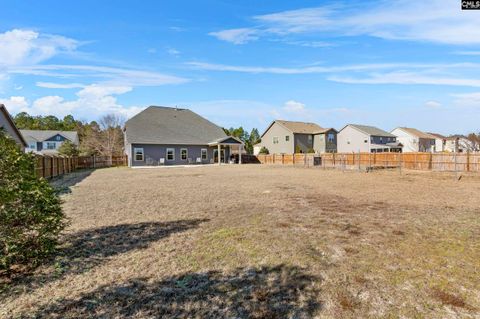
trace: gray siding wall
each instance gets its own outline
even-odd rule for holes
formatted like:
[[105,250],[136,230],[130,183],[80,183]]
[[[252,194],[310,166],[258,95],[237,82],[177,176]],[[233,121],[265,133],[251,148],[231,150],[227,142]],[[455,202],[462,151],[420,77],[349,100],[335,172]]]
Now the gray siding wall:
[[297,151],[298,146],[299,147],[302,153],[307,153],[308,150],[314,146],[314,142],[313,135],[309,134],[295,134],[295,142],[294,149],[296,153]]
[[15,130],[10,123],[7,118],[5,118],[4,114],[0,110],[0,127],[4,128],[7,134],[13,138],[21,147],[23,150],[24,148],[24,147],[19,136],[17,135]]
[[338,152],[342,153],[349,152],[370,152],[370,136],[350,126],[347,126],[341,130],[337,135],[337,144]]
[[[336,152],[337,150],[337,133],[334,131],[327,131],[329,132],[314,135],[314,144],[313,149],[314,147],[315,152],[319,153],[332,152]],[[329,142],[327,138],[327,137],[330,132],[334,135],[334,139],[333,142]]]
[[[130,166],[149,166],[158,165],[160,158],[165,158],[165,162],[164,165],[184,165],[188,164],[188,160],[181,160],[180,151],[184,148],[188,150],[187,158],[191,158],[195,164],[197,157],[201,157],[201,149],[207,149],[207,159],[202,161],[203,164],[209,164],[213,158],[214,151],[217,150],[217,147],[210,147],[207,145],[166,145],[144,144],[130,144],[130,155],[129,160]],[[134,156],[134,148],[144,148],[144,161],[135,161]],[[175,158],[173,161],[167,161],[166,154],[167,148],[174,148]],[[229,148],[225,147],[225,155],[228,161],[230,154]]]
[[[282,126],[277,123],[274,123],[261,139],[260,145],[266,147],[269,151],[270,154],[279,154],[283,153],[290,154],[294,152],[294,135],[288,130]],[[276,144],[273,143],[273,137],[278,137],[278,143]],[[289,141],[286,141],[286,136],[289,136]]]

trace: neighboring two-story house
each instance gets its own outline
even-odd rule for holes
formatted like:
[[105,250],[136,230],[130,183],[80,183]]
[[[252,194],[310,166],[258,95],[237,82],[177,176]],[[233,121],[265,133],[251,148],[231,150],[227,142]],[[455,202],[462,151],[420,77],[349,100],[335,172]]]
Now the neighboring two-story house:
[[58,154],[58,150],[63,143],[67,140],[78,146],[79,144],[79,139],[77,131],[65,131],[43,130],[20,130],[27,144],[26,152],[33,152],[43,154]]
[[254,148],[258,150],[262,147],[267,148],[270,154],[281,154],[304,153],[313,152],[317,153],[336,152],[337,148],[337,131],[332,128],[325,129],[314,123],[278,120],[274,120],[267,128],[261,136],[261,142]]
[[436,152],[436,136],[423,132],[414,128],[402,127],[398,127],[390,132],[397,137],[397,141],[403,145],[403,152]]
[[460,135],[454,135],[447,137],[445,143],[445,151],[448,152],[456,152],[460,153],[467,152],[471,152],[478,151],[478,150],[472,142],[466,136]]
[[360,152],[367,152],[371,153],[384,152],[402,152],[402,144],[396,141],[396,136],[378,128],[371,126],[352,124],[348,124],[337,133],[337,147],[339,153]]
[[17,128],[12,118],[6,108],[3,104],[0,104],[0,128],[4,130],[10,136],[14,139],[22,150],[27,146],[27,144],[19,130]]

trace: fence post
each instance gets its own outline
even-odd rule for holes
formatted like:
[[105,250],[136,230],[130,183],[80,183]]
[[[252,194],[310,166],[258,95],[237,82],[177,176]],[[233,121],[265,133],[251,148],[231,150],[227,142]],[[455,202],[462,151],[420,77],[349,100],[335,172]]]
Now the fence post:
[[466,171],[469,172],[470,170],[470,152],[471,151],[467,150],[466,157]]
[[430,153],[429,160],[429,170],[433,170],[433,153]]
[[402,173],[402,154],[400,151],[398,154],[398,165],[400,176]]
[[[93,168],[97,167],[96,166],[96,157],[97,156],[93,155]],[[219,160],[220,162],[220,159]]]
[[361,156],[360,151],[359,149],[358,156],[358,170],[361,171]]

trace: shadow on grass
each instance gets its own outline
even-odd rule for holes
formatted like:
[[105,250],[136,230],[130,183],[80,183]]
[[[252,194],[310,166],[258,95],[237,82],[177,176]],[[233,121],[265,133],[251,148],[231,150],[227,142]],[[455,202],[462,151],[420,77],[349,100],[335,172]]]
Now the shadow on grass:
[[62,245],[58,252],[43,271],[38,270],[32,274],[21,274],[10,279],[9,287],[2,290],[8,290],[5,295],[10,295],[36,289],[37,287],[59,279],[69,274],[79,274],[87,271],[99,265],[109,258],[116,255],[139,249],[145,249],[152,243],[167,237],[172,234],[189,230],[197,227],[209,219],[194,219],[165,222],[153,222],[133,224],[123,224],[103,227],[77,232],[66,236],[62,241]]
[[76,170],[70,173],[53,178],[50,183],[56,190],[59,195],[71,193],[71,188],[89,176],[95,169],[82,169],[80,170]]
[[215,271],[203,273],[188,273],[158,281],[150,282],[141,278],[132,279],[122,284],[102,286],[93,291],[82,295],[78,298],[57,301],[39,309],[33,314],[24,314],[23,317],[46,318],[79,318],[94,317],[117,318],[143,317],[154,318],[312,318],[321,308],[319,286],[319,279],[306,273],[302,268],[282,265],[271,267],[239,269],[231,273],[225,274]]

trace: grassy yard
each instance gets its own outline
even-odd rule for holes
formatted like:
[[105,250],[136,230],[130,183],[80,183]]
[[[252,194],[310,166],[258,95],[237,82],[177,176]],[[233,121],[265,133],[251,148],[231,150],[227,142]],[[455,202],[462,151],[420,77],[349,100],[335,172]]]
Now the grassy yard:
[[82,317],[249,318],[480,318],[480,177],[466,176],[455,182],[451,174],[397,171],[366,173],[255,165],[134,170],[125,168],[114,168],[74,174],[55,184],[63,190],[64,209],[71,223],[63,238],[63,245],[57,257],[28,276],[19,276],[8,282],[4,280],[0,300],[0,317],[31,317],[78,318]]

